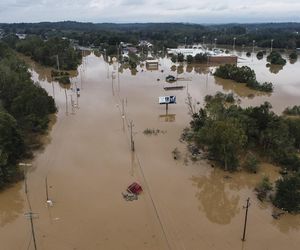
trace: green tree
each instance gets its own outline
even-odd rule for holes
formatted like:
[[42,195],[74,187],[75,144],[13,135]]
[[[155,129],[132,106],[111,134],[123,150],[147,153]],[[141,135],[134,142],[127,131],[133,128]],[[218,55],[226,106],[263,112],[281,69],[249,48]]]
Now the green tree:
[[197,133],[197,139],[199,144],[204,143],[208,146],[209,152],[216,160],[220,161],[225,170],[234,171],[239,165],[239,155],[247,141],[247,138],[242,128],[237,120],[231,119],[226,119],[224,120],[220,120],[207,122],[205,126]]
[[188,64],[191,64],[192,63],[194,59],[192,55],[187,55],[187,58],[186,59]]
[[173,54],[171,58],[171,61],[174,63],[176,63],[178,58],[177,55]]
[[282,58],[282,57],[279,52],[275,51],[273,51],[270,53],[271,54],[267,56],[267,61],[271,63],[272,64],[280,65],[284,65],[286,64],[286,60]]
[[184,55],[180,53],[181,54],[178,54],[177,58],[178,62],[182,63],[184,60]]
[[297,52],[293,51],[295,52],[292,52],[289,56],[290,59],[293,60],[297,60],[298,56]]
[[257,193],[257,195],[258,199],[262,201],[266,199],[269,192],[273,190],[272,184],[269,179],[270,178],[266,176],[264,177],[263,177],[259,184],[256,186],[255,190]]
[[23,139],[18,129],[16,120],[10,115],[4,111],[0,111],[0,189],[10,182],[13,181],[17,174],[17,169],[16,164],[17,160],[21,157],[25,150],[25,147]]
[[277,181],[276,186],[276,191],[274,201],[274,205],[280,208],[289,212],[299,212],[300,210],[300,175],[298,172],[298,174],[287,176]]
[[252,153],[248,153],[246,157],[244,165],[247,171],[248,171],[252,173],[257,173],[258,169],[258,164],[259,162],[255,155]]
[[208,59],[207,55],[205,54],[196,54],[194,58],[194,61],[197,63],[206,63]]

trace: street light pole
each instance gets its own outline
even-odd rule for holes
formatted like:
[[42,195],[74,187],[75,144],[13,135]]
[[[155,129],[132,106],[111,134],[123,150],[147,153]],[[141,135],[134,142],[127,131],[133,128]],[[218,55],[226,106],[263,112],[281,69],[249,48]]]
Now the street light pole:
[[203,36],[202,39],[203,37],[203,46],[205,46],[205,38],[207,37]]
[[272,53],[273,47],[273,43],[274,39],[271,39],[271,46],[270,50]]
[[233,40],[233,50],[235,50],[236,37],[234,37]]
[[104,59],[106,62],[106,49],[103,49],[104,53]]
[[252,53],[254,53],[254,49],[255,43],[257,41],[253,40],[253,46]]
[[217,38],[214,39],[215,43],[215,48],[216,50],[216,46]]

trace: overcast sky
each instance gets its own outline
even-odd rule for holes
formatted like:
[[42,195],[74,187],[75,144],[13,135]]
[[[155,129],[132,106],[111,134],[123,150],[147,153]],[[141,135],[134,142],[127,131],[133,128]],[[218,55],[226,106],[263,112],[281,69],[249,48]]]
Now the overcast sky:
[[252,22],[278,22],[285,21],[300,22],[300,0],[195,0],[174,0],[170,1],[162,0],[0,0],[0,22],[29,22],[52,21],[63,21],[67,20],[80,21],[103,22],[181,22],[204,23]]

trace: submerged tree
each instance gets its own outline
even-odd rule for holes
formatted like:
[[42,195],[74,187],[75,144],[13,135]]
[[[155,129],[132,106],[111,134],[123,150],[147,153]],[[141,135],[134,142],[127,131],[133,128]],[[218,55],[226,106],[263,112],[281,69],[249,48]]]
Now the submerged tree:
[[286,60],[282,58],[282,56],[277,51],[273,51],[270,53],[271,54],[267,56],[267,61],[271,63],[272,64],[280,65],[284,65],[286,64]]
[[279,207],[280,208],[289,212],[299,212],[300,210],[300,176],[299,172],[298,174],[285,177],[276,182],[276,191],[274,201],[275,206]]

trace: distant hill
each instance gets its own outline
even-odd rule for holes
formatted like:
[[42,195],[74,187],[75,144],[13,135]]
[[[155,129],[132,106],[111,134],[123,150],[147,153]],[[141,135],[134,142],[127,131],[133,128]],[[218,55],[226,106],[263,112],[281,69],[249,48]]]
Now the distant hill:
[[165,47],[175,47],[179,44],[185,44],[200,43],[213,44],[215,40],[219,44],[225,44],[232,45],[234,37],[236,39],[235,44],[238,46],[252,46],[254,39],[256,46],[269,48],[272,39],[273,48],[283,48],[294,49],[300,47],[300,23],[261,23],[239,24],[240,23],[201,25],[203,24],[181,23],[124,23],[120,24],[114,23],[84,23],[72,21],[65,21],[63,22],[20,23],[6,24],[1,22],[0,29],[3,29],[5,34],[14,33],[22,33],[39,35],[45,38],[55,36],[66,37],[78,40],[80,45],[94,45],[98,46],[101,44],[114,45],[122,41],[134,43],[142,39],[149,40],[160,48]]

